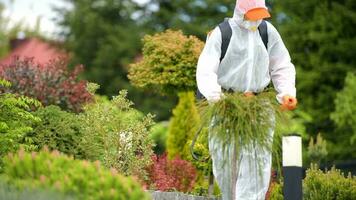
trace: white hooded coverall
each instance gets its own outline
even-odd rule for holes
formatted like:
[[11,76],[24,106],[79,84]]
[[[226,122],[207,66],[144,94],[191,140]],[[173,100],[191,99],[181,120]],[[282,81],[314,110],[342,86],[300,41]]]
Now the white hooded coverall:
[[[288,52],[279,34],[273,25],[267,22],[268,38],[267,50],[260,36],[258,30],[254,31],[250,30],[251,26],[257,26],[262,21],[256,22],[249,22],[244,20],[244,15],[236,9],[233,18],[229,18],[229,23],[232,29],[232,36],[224,59],[220,63],[221,49],[221,33],[219,27],[215,28],[207,39],[205,46],[199,58],[196,77],[199,90],[206,97],[208,101],[216,101],[220,99],[222,94],[222,88],[227,89],[231,89],[237,92],[253,92],[258,93],[263,91],[269,84],[271,80],[277,92],[277,99],[281,104],[283,95],[296,96],[295,79],[295,69]],[[213,172],[216,179],[221,190],[223,200],[264,200],[269,186],[272,159],[271,152],[259,148],[251,149],[243,149],[237,157],[234,153],[233,143],[229,148],[223,150],[221,142],[209,132],[209,149],[213,162]],[[236,176],[237,181],[231,181],[231,176]],[[271,142],[272,144],[273,130],[270,130]],[[257,160],[262,161],[258,165]]]

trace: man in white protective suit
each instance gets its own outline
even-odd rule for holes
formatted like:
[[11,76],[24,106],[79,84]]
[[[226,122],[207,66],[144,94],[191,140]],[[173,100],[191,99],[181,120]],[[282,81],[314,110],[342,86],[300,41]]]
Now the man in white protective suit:
[[[198,88],[201,93],[208,101],[213,102],[217,101],[222,97],[223,91],[243,92],[248,96],[262,92],[269,84],[272,80],[275,89],[277,93],[277,101],[282,104],[282,108],[290,110],[295,109],[297,102],[296,96],[295,79],[296,73],[289,54],[278,32],[273,25],[262,20],[270,16],[264,0],[238,0],[235,8],[233,17],[228,19],[228,23],[232,31],[228,47],[222,59],[222,32],[221,28],[217,27],[209,34],[204,48],[199,58],[196,75]],[[209,149],[213,163],[213,172],[222,193],[223,200],[264,200],[269,186],[271,171],[272,156],[271,152],[261,149],[244,149],[234,159],[232,150],[227,151],[223,151],[222,143],[209,135]],[[258,29],[262,22],[266,24],[267,32],[268,42],[264,42]],[[236,181],[231,181],[232,174],[236,174]],[[257,159],[262,161],[257,168]],[[273,130],[270,131],[271,139],[273,136]],[[236,160],[236,165],[232,164],[232,160]]]

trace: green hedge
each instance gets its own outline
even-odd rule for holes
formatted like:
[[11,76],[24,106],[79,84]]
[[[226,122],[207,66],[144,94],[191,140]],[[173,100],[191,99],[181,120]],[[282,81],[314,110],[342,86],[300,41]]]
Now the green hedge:
[[317,170],[315,166],[311,166],[313,167],[307,171],[307,175],[303,183],[304,195],[304,200],[352,200],[356,199],[356,177],[352,177],[350,173],[346,178],[342,171],[333,168],[325,173],[318,169]]
[[[352,177],[350,173],[347,177],[339,170],[332,168],[330,171],[324,172],[320,170],[315,166],[312,166],[306,173],[306,177],[303,182],[303,199],[306,200],[356,200],[356,177]],[[270,200],[283,200],[282,190],[282,186],[279,184],[274,184],[273,188],[271,192]]]
[[83,151],[79,145],[81,141],[83,135],[81,129],[83,125],[78,119],[78,115],[61,110],[61,108],[57,106],[50,106],[38,109],[34,114],[34,115],[42,120],[39,124],[34,127],[33,132],[29,135],[32,139],[35,145],[41,150],[45,145],[51,150],[57,150],[68,155],[72,155],[76,158],[83,158]]
[[149,197],[136,182],[129,178],[119,175],[116,170],[109,170],[101,165],[99,162],[91,163],[93,162],[75,160],[72,158],[61,154],[57,151],[51,152],[44,150],[37,153],[36,152],[28,153],[21,149],[16,155],[10,154],[3,160],[5,164],[3,178],[9,184],[21,189],[29,188],[54,190],[59,191],[66,195],[74,195],[79,199],[120,199],[125,200],[129,199],[136,200],[142,200],[149,199]]

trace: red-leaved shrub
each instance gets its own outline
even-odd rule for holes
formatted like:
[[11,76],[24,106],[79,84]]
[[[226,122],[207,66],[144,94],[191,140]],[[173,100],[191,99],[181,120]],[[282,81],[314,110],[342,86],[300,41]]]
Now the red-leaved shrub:
[[172,160],[168,159],[166,154],[159,156],[156,155],[152,156],[153,163],[148,169],[148,180],[145,181],[145,183],[148,187],[162,191],[170,191],[175,190],[183,192],[187,192],[192,190],[194,186],[197,177],[197,173],[195,168],[190,162],[183,160],[178,157]]
[[59,59],[53,60],[44,65],[36,63],[30,58],[21,59],[16,57],[9,65],[0,66],[0,77],[7,80],[12,84],[11,88],[5,89],[9,92],[16,93],[38,99],[43,105],[57,105],[66,110],[77,112],[81,111],[82,105],[92,99],[92,95],[86,90],[86,86],[87,82],[83,80],[78,80],[78,75],[82,72],[83,68],[82,66],[75,67],[73,71],[69,71],[67,67],[67,61],[64,59]]

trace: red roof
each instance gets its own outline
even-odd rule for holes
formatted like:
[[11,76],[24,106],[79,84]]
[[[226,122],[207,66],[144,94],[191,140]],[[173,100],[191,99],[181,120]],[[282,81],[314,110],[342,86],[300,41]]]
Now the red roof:
[[36,62],[40,64],[45,64],[51,60],[56,59],[60,57],[68,57],[68,54],[51,44],[40,39],[34,38],[27,38],[29,39],[17,40],[13,40],[11,46],[12,46],[11,51],[8,55],[1,59],[0,60],[0,66],[2,65],[6,65],[10,64],[14,57],[19,56],[17,57],[24,58],[33,58],[35,62]]

